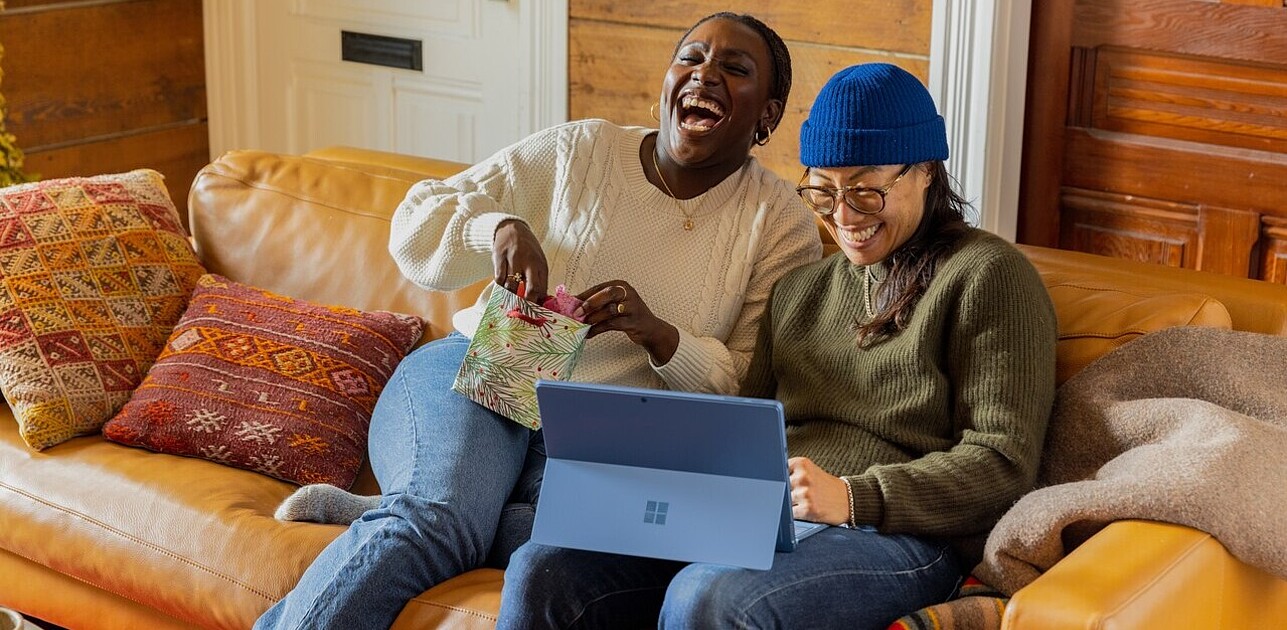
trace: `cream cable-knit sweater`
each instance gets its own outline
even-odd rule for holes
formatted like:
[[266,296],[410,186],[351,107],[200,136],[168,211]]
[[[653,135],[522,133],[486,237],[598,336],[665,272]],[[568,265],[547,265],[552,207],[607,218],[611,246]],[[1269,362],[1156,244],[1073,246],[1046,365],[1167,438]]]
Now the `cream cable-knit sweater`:
[[[390,251],[405,276],[428,290],[453,290],[493,275],[492,240],[499,222],[514,217],[527,223],[540,241],[548,261],[550,286],[564,283],[573,294],[606,280],[625,280],[633,286],[654,314],[680,329],[680,343],[672,359],[663,366],[652,366],[646,351],[618,332],[590,338],[573,376],[574,380],[725,394],[737,391],[748,365],[760,319],[774,282],[791,269],[820,259],[821,245],[812,217],[787,183],[749,158],[745,166],[702,195],[682,204],[695,225],[690,232],[683,229],[685,214],[677,202],[647,181],[639,157],[642,140],[656,130],[618,126],[598,119],[558,125],[524,139],[446,181],[426,180],[415,185],[392,217]],[[478,317],[456,317],[460,332],[471,336]],[[487,291],[469,311],[480,315]]]

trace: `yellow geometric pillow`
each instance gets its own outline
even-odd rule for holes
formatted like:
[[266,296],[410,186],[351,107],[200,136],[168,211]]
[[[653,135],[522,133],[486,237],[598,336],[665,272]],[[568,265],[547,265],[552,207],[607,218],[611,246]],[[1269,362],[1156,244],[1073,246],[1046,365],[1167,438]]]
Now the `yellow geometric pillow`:
[[54,180],[0,189],[0,388],[19,422],[21,435],[30,447],[40,450],[79,435],[96,432],[126,401],[156,358],[181,314],[203,268],[191,247],[159,173],[144,169],[122,174]]

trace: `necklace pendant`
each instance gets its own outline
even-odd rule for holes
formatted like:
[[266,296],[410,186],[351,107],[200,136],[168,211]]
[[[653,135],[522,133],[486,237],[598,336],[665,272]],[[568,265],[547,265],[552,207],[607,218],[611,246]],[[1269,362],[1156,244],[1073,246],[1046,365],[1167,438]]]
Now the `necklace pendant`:
[[683,226],[684,231],[691,231],[694,226],[692,219],[685,219]]

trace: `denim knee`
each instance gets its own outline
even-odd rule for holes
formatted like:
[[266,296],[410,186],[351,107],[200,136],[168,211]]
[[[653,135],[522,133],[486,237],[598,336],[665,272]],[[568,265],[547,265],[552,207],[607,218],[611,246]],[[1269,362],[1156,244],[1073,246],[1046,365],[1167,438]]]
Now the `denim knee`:
[[560,595],[573,596],[577,594],[565,592],[566,582],[561,577],[564,569],[571,568],[568,562],[559,560],[561,549],[528,542],[514,551],[510,557],[502,589],[501,606],[497,627],[507,630],[523,630],[529,628],[546,628],[567,626],[568,620],[564,618],[569,605]]
[[[461,573],[483,565],[490,550],[494,529],[485,523],[479,523],[468,517],[467,512],[449,504],[431,501],[409,494],[400,493],[385,495],[380,508],[367,512],[359,521],[376,522],[394,538],[409,546],[408,552],[420,557],[453,564],[456,573]],[[455,558],[441,557],[444,553]]]
[[452,338],[443,338],[433,341],[411,351],[397,365],[391,380],[411,376],[453,369],[458,369],[460,360],[463,356],[464,352],[463,348],[467,347],[468,339],[460,340]]
[[706,564],[691,564],[684,568],[672,579],[666,592],[660,617],[659,627],[684,629],[697,628],[725,628],[746,627],[737,620],[742,618],[741,611],[735,611],[727,589],[721,584],[730,571],[741,571],[737,568]]
[[516,594],[529,594],[541,589],[526,588],[525,581],[538,580],[541,587],[550,588],[561,582],[560,575],[565,569],[572,569],[569,563],[561,556],[565,553],[563,549],[531,542],[526,542],[513,551],[509,559],[509,565],[505,577],[506,588],[512,583],[516,588]]

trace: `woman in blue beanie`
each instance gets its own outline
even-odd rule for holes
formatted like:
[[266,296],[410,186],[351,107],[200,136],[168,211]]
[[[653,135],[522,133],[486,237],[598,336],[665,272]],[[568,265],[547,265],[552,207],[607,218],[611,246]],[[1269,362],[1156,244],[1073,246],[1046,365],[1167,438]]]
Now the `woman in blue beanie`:
[[980,558],[983,540],[994,523],[1033,483],[1054,394],[1056,325],[1053,307],[1035,269],[1012,244],[965,223],[966,202],[953,190],[943,162],[949,156],[944,124],[923,84],[893,64],[865,64],[842,70],[823,87],[801,131],[801,158],[807,169],[797,190],[837,242],[842,252],[789,273],[775,285],[742,394],[779,399],[785,407],[794,517],[834,525],[802,541],[793,553],[777,553],[769,571],[611,555],[526,544],[512,558],[502,598],[502,627],[615,627],[644,624],[683,628],[885,628],[902,615],[946,599]]

